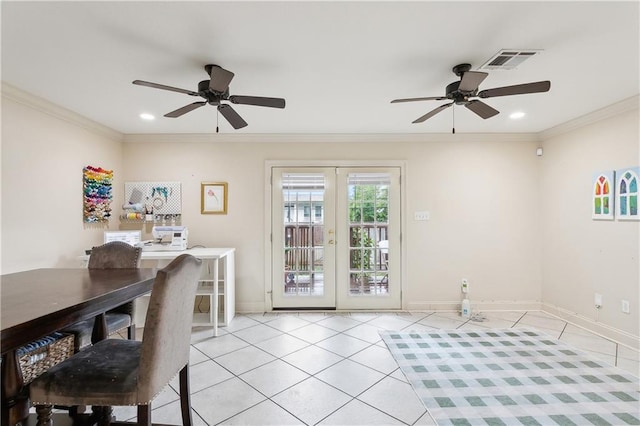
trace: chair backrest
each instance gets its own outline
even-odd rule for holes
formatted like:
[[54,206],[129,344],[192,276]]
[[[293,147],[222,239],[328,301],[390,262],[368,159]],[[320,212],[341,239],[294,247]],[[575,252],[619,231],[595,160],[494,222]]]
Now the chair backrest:
[[189,361],[192,320],[196,290],[201,273],[202,261],[191,255],[183,254],[174,259],[169,265],[158,271],[152,290],[147,313],[142,343],[140,364],[138,376],[138,401],[151,401]]
[[133,268],[138,268],[140,263],[140,259],[142,248],[133,246],[127,243],[120,241],[112,241],[99,246],[93,247],[89,258],[88,269],[110,269]]

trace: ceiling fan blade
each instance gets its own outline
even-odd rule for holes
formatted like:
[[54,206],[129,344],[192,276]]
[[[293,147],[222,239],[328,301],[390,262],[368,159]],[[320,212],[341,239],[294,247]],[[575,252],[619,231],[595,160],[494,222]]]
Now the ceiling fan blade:
[[465,107],[472,111],[482,118],[487,119],[496,115],[500,112],[483,102],[478,100],[473,100],[464,105]]
[[420,123],[425,121],[440,112],[447,108],[451,107],[453,105],[453,101],[452,103],[442,105],[434,109],[428,113],[420,117],[412,122],[412,124]]
[[132,83],[136,85],[146,86],[148,87],[171,91],[187,94],[193,96],[200,96],[197,92],[165,85],[150,82],[139,80],[134,80]]
[[278,108],[285,108],[285,99],[279,98],[264,97],[246,96],[229,96],[228,100],[235,104],[242,104],[258,106]]
[[234,73],[215,65],[211,67],[209,89],[215,92],[224,93],[227,89],[230,83],[234,76]]
[[412,102],[416,101],[437,100],[445,100],[448,98],[444,97],[420,97],[416,98],[412,98],[396,99],[391,101],[391,103],[397,103]]
[[203,102],[197,102],[187,105],[176,110],[168,113],[163,116],[173,118],[179,117],[193,110],[203,106],[208,102],[201,101]]
[[218,110],[232,126],[235,129],[246,127],[248,125],[237,113],[230,105],[225,104],[221,104],[218,106]]
[[476,95],[483,98],[524,94],[546,92],[550,89],[550,81],[541,81],[537,82],[502,87],[483,90]]
[[458,90],[465,92],[472,92],[478,89],[478,87],[483,80],[488,76],[488,73],[482,72],[468,71],[463,74]]

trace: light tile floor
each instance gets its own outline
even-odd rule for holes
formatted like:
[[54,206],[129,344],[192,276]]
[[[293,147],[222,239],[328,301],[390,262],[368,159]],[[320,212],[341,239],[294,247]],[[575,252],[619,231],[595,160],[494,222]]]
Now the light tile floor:
[[[310,312],[237,315],[228,327],[220,328],[220,337],[212,338],[210,328],[193,328],[190,364],[193,419],[197,425],[435,425],[378,335],[379,330],[412,330],[498,328],[535,328],[636,375],[640,368],[640,357],[638,352],[593,334],[542,312],[524,312],[490,312],[482,314],[484,321],[477,321],[461,318],[458,313],[428,312],[390,313],[320,313]],[[153,402],[152,422],[181,425],[177,378]],[[113,407],[118,420],[134,420],[136,412],[135,407]]]

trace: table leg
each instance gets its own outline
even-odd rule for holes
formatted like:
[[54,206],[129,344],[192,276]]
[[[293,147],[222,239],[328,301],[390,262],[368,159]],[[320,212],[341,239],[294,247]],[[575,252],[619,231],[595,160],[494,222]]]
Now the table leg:
[[106,317],[104,313],[102,313],[95,317],[91,340],[92,344],[96,343],[107,338],[108,336],[108,329],[106,321]]
[[219,287],[218,283],[219,263],[219,259],[216,257],[213,261],[213,306],[209,308],[212,309],[213,319],[213,336],[216,337],[218,336],[218,328],[219,306]]
[[20,393],[24,384],[17,356],[14,349],[2,355],[2,364],[1,371],[2,377],[1,394],[2,404],[1,408],[2,412],[1,422],[2,426],[11,426],[20,422],[28,416],[29,412],[29,403],[28,398],[22,397],[21,399]]

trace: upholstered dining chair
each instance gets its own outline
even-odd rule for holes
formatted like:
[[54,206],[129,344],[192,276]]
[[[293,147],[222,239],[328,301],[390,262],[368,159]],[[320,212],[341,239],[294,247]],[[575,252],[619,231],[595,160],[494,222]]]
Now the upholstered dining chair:
[[192,316],[196,290],[203,262],[191,255],[182,254],[157,273],[151,293],[142,341],[119,339],[105,339],[81,351],[42,374],[31,383],[30,396],[38,415],[38,425],[50,424],[52,405],[91,405],[95,408],[91,422],[108,425],[111,420],[111,406],[138,405],[138,425],[151,425],[151,402],[173,378],[179,371],[181,408],[183,425],[191,425],[189,386],[189,360]]
[[[113,241],[92,248],[88,264],[88,269],[105,269],[138,268],[140,263],[140,258],[142,249],[121,241]],[[108,335],[111,335],[127,328],[127,337],[131,340],[135,340],[135,303],[131,301],[107,312],[105,316],[107,327]],[[94,319],[84,320],[62,330],[63,332],[73,334],[75,339],[75,345],[76,351],[91,344],[91,338],[94,326]]]

